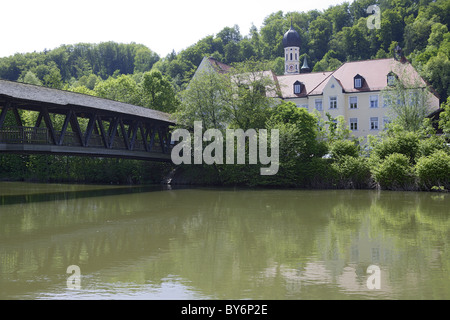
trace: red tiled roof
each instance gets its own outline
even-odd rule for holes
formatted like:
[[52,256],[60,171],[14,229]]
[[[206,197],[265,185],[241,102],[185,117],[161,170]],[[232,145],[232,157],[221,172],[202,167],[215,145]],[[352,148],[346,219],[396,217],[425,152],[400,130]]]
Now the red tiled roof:
[[[283,98],[291,98],[304,97],[308,95],[321,94],[321,91],[317,92],[316,88],[320,85],[327,79],[328,79],[332,72],[316,72],[314,73],[308,73],[293,75],[286,75],[277,77],[279,83],[281,94]],[[294,94],[293,87],[294,83],[298,81],[303,84],[301,94]]]
[[[402,63],[392,58],[386,59],[370,60],[350,62],[345,63],[333,73],[333,76],[340,81],[345,92],[379,91],[385,89],[387,85],[387,77],[390,72],[395,73],[402,81],[406,81],[413,86],[424,87],[426,84],[411,64],[407,62],[406,63]],[[354,89],[354,78],[357,74],[361,75],[365,79],[361,89]],[[319,90],[323,89],[324,84],[318,88]]]
[[[332,75],[339,82],[345,92],[358,92],[379,91],[385,89],[387,85],[387,75],[391,72],[395,73],[398,77],[411,86],[424,87],[428,86],[419,74],[409,62],[402,63],[392,58],[387,59],[369,60],[362,61],[346,62],[333,72],[320,72],[280,76],[278,78],[280,85],[283,98],[290,98],[303,97],[307,95],[321,95],[329,79]],[[302,82],[305,86],[306,90],[299,95],[293,94],[293,84],[297,81]],[[364,80],[362,88],[358,89],[354,89],[354,77],[357,75],[363,76]]]
[[217,72],[222,73],[227,73],[231,68],[232,67],[228,65],[220,62],[215,59],[210,57],[208,60],[211,65]]

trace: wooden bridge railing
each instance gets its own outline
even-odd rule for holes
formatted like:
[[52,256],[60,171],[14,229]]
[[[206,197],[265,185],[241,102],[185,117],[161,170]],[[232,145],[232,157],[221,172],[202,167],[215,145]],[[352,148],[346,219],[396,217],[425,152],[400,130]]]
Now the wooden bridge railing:
[[25,127],[6,127],[1,129],[0,130],[0,142],[6,143],[19,144],[49,144],[51,143],[47,128]]
[[[0,129],[0,143],[21,144],[49,145],[54,144],[50,136],[48,128],[22,127],[14,126],[16,127],[4,127]],[[65,132],[63,140],[62,146],[80,147],[79,139],[75,133],[71,132]],[[93,133],[89,139],[89,145],[85,147],[98,148],[105,148],[101,135]],[[112,148],[120,150],[126,150],[127,148],[123,138],[117,136],[113,143]],[[133,146],[133,151],[146,151],[146,149],[143,141],[136,140]],[[154,141],[154,149],[159,150],[161,147],[159,141]],[[61,135],[61,131],[55,131],[56,139],[59,141]]]

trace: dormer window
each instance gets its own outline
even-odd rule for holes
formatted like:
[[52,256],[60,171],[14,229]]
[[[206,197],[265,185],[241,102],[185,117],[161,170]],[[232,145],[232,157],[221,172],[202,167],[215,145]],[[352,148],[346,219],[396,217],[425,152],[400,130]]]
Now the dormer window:
[[354,78],[354,88],[357,89],[361,89],[363,85],[364,79],[363,77],[358,74]]
[[302,85],[301,82],[297,81],[294,84],[294,94],[301,94],[302,89]]
[[390,86],[394,86],[395,84],[396,78],[397,78],[395,74],[392,72],[390,72],[387,76],[387,85]]

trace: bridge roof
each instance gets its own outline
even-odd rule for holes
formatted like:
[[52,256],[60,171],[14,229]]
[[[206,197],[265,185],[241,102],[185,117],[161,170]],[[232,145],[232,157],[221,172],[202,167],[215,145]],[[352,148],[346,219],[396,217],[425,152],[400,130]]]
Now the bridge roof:
[[88,95],[67,91],[11,81],[5,80],[0,80],[0,96],[4,96],[30,102],[45,103],[62,106],[78,106],[86,108],[129,115],[171,123],[174,123],[169,114],[163,112],[142,107],[120,102]]

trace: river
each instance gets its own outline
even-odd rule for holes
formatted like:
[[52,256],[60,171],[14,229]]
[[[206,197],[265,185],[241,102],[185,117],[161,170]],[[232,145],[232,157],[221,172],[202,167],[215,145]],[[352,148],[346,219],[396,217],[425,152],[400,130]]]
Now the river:
[[[36,184],[17,182],[0,182],[0,299],[137,299],[175,300],[196,299],[246,299],[269,300],[326,299],[450,299],[450,194],[359,190],[264,190],[212,188],[184,188],[172,189],[161,186],[138,187],[52,184]],[[69,266],[76,266],[78,271],[68,270]]]

